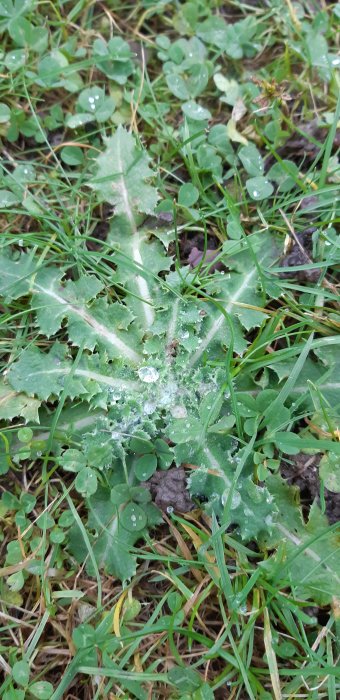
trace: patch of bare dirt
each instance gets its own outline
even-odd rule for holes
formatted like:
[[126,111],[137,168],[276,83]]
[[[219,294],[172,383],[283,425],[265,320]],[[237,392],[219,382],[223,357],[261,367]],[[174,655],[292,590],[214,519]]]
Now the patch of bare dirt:
[[[296,486],[300,489],[301,501],[303,508],[308,512],[312,503],[316,500],[320,503],[320,488],[319,469],[320,455],[308,455],[301,453],[291,457],[289,463],[284,461],[281,465],[281,474],[287,480],[290,485]],[[326,514],[331,525],[332,524],[340,521],[340,494],[333,493],[325,489]]]
[[209,264],[218,256],[219,241],[213,236],[208,236],[207,241],[207,246],[205,249],[205,243],[204,236],[201,232],[193,235],[185,233],[181,238],[180,243],[181,262],[184,264],[188,264],[193,268],[198,266],[203,260],[203,264],[209,266],[209,272],[224,268],[223,264],[219,262],[214,265]]
[[195,506],[189,495],[187,488],[187,481],[184,469],[175,467],[166,471],[158,470],[153,475],[148,481],[142,484],[149,489],[154,502],[161,510],[165,511],[170,509],[181,512],[190,512]]
[[[303,161],[304,167],[311,165],[319,153],[321,145],[327,137],[328,129],[318,125],[317,120],[313,120],[308,123],[299,123],[299,131],[293,132],[288,138],[284,144],[277,149],[277,154],[282,158],[292,160],[299,166]],[[276,161],[275,156],[269,155],[265,161],[265,170],[267,171]],[[340,132],[338,132],[334,140],[332,151],[334,152],[339,148],[340,142]]]
[[106,241],[108,234],[110,226],[110,217],[112,217],[112,207],[104,203],[101,208],[101,217],[96,224],[91,234],[91,239],[86,241],[86,246],[88,250],[92,251],[96,251],[101,249],[101,242]]
[[313,227],[306,229],[300,233],[296,233],[295,237],[291,237],[291,241],[288,250],[281,260],[280,262],[281,266],[287,268],[287,271],[279,273],[281,278],[293,278],[302,283],[305,282],[316,282],[320,276],[320,269],[310,269],[295,271],[290,271],[289,268],[295,266],[300,266],[313,263],[312,250],[313,247],[312,234],[317,230]]

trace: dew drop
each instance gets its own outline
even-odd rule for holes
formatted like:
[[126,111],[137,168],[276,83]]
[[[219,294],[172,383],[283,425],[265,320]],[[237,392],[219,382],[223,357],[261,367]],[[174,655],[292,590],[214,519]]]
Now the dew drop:
[[240,505],[241,501],[241,496],[239,492],[237,491],[236,490],[233,494],[231,502],[231,510],[235,509]]
[[151,401],[146,401],[143,407],[143,412],[148,415],[149,415],[155,412],[156,408],[156,404],[155,403]]
[[141,380],[146,383],[154,383],[158,380],[159,376],[159,372],[153,367],[143,367],[138,370],[138,375]]
[[185,407],[186,406],[175,405],[171,407],[170,411],[173,417],[176,418],[185,418],[187,415],[187,411]]
[[121,393],[116,390],[112,388],[111,387],[108,391],[108,398],[109,402],[114,403],[121,399]]

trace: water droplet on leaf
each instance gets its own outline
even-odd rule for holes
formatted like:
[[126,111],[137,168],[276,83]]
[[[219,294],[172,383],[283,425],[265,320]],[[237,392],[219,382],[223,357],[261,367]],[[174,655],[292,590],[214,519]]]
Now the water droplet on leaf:
[[174,418],[179,418],[177,419],[184,418],[187,416],[187,411],[185,407],[186,406],[174,405],[170,410],[171,413]]
[[143,409],[144,413],[148,415],[149,415],[155,412],[156,408],[156,404],[155,403],[151,401],[146,401],[143,407]]
[[138,375],[141,380],[146,383],[154,383],[158,380],[159,376],[159,372],[153,367],[143,367],[138,370]]

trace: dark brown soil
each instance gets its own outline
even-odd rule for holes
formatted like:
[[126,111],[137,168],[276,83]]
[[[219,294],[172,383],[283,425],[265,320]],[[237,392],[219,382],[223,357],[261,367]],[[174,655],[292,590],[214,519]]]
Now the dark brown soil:
[[150,491],[154,502],[161,510],[171,512],[171,511],[188,512],[196,506],[191,499],[187,490],[187,481],[184,469],[175,467],[165,471],[157,470],[151,478],[142,485],[147,487]]
[[224,266],[220,263],[211,266],[210,264],[218,254],[219,242],[214,236],[207,236],[207,246],[205,250],[204,234],[200,233],[195,234],[184,234],[180,241],[181,262],[184,264],[188,264],[193,268],[199,265],[204,257],[203,265],[209,265],[209,273],[216,269],[219,269]]
[[[316,119],[306,124],[300,122],[298,126],[302,133],[298,132],[292,133],[283,145],[277,149],[277,153],[280,157],[294,161],[298,166],[303,162],[305,167],[311,165],[319,153],[320,149],[316,142],[323,144],[328,134],[328,129],[318,126]],[[274,156],[270,155],[265,159],[265,166],[266,172],[276,161]],[[340,133],[339,131],[334,140],[333,147],[333,151],[338,150],[340,143]]]
[[106,240],[108,233],[110,225],[110,217],[112,217],[112,209],[109,205],[103,204],[101,208],[100,217],[94,229],[91,234],[91,239],[86,242],[87,249],[92,251],[96,251],[101,249],[101,242]]
[[[311,505],[315,500],[320,504],[320,488],[319,469],[320,455],[308,455],[301,453],[291,457],[289,462],[283,462],[281,465],[281,474],[286,479],[289,484],[297,486],[300,490],[301,498],[301,502],[306,515],[308,518],[308,512]],[[325,489],[326,514],[331,525],[332,524],[340,521],[340,494],[333,493]]]
[[287,253],[281,260],[281,266],[287,268],[287,272],[280,273],[280,278],[293,278],[302,283],[305,282],[316,282],[319,278],[320,274],[320,270],[316,269],[309,269],[297,271],[290,271],[289,268],[295,266],[300,266],[313,263],[312,252],[313,244],[312,239],[312,235],[316,230],[313,226],[291,237],[291,244]]

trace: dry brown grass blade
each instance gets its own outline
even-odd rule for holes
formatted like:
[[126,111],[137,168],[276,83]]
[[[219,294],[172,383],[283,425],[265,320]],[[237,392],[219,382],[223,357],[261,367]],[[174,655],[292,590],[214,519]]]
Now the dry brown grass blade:
[[[181,534],[177,528],[171,520],[164,514],[162,515],[168,524],[171,531],[176,540],[177,543],[184,558],[188,561],[192,561],[193,558],[189,548],[185,542]],[[201,583],[203,579],[203,575],[198,569],[194,567],[189,567],[196,580]]]

